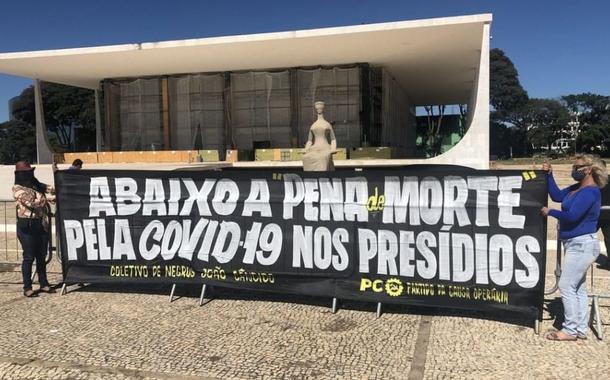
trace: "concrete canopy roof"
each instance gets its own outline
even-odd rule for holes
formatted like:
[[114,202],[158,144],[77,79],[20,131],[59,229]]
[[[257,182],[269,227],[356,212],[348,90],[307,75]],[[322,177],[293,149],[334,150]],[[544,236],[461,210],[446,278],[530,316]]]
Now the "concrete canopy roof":
[[8,74],[92,89],[97,88],[101,79],[206,72],[276,69],[290,67],[366,63],[383,67],[394,76],[416,105],[467,103],[477,74],[483,34],[483,25],[492,21],[491,14],[475,15],[306,30],[149,43],[0,54],[0,72]]

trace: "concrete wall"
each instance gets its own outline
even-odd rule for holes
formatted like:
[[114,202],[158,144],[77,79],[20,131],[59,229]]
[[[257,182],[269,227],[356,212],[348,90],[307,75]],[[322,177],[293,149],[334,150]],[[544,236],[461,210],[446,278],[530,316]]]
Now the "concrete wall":
[[445,153],[433,158],[426,160],[425,163],[438,164],[449,164],[467,166],[478,169],[489,169],[489,163],[489,47],[490,24],[488,23],[483,26],[480,58],[477,75],[473,88],[470,105],[468,105],[469,123],[467,132],[463,138],[451,149]]

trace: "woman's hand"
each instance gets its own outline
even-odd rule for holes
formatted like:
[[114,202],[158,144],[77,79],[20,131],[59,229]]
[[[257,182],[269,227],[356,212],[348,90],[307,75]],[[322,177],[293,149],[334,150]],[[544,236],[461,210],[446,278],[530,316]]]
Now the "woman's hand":
[[541,213],[544,217],[548,217],[548,216],[550,209],[546,207],[542,207],[541,209]]
[[544,161],[542,165],[542,170],[548,172],[546,173],[551,174],[552,172],[552,168],[551,164],[547,161]]

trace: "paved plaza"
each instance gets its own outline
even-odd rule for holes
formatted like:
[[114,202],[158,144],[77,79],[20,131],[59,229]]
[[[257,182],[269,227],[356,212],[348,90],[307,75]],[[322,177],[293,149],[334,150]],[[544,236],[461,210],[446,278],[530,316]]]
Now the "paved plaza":
[[[514,315],[496,315],[384,305],[382,318],[375,319],[375,305],[371,303],[341,302],[338,313],[331,313],[331,299],[304,297],[215,289],[209,302],[200,308],[197,288],[178,288],[176,300],[168,302],[169,287],[132,288],[91,285],[82,287],[72,286],[68,295],[46,294],[34,299],[23,298],[15,241],[0,241],[0,294],[0,379],[289,379],[314,378],[345,379],[436,379],[440,378],[503,379],[539,378],[591,379],[606,378],[610,372],[610,345],[591,334],[588,340],[575,342],[551,342],[544,339],[544,332],[553,327],[556,316],[562,314],[558,292],[546,297],[544,319],[539,336],[534,333],[533,322]],[[594,269],[594,291],[610,293],[610,272]],[[547,290],[554,285],[555,253],[550,245],[547,266]],[[606,338],[610,340],[610,302],[604,300],[601,310]],[[61,282],[59,265],[55,258],[50,269],[52,283]],[[555,239],[554,223],[549,221],[549,239]],[[562,182],[566,181],[567,169],[562,167]]]
[[[531,322],[512,316],[491,316],[388,305],[380,319],[375,318],[375,304],[345,302],[336,314],[330,313],[330,299],[312,298],[244,292],[216,291],[216,297],[199,308],[196,289],[178,289],[179,298],[170,304],[166,288],[124,289],[97,286],[73,287],[67,295],[51,294],[29,300],[21,295],[20,275],[15,266],[3,265],[0,277],[0,379],[233,379],[290,378],[370,379],[503,378],[604,378],[608,373],[610,362],[610,346],[591,335],[588,340],[575,342],[551,342],[534,333]],[[558,310],[558,293],[547,298],[542,332],[553,326],[552,314]],[[596,270],[595,289],[609,288],[608,272]],[[610,305],[606,303],[602,310],[606,334],[610,335]],[[51,279],[59,283],[58,267],[53,265]]]

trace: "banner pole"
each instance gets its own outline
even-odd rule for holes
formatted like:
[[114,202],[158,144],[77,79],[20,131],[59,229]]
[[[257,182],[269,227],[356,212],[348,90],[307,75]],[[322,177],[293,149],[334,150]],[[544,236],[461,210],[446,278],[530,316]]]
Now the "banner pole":
[[332,312],[334,315],[337,311],[337,298],[335,297],[333,297],[332,304]]
[[377,303],[376,315],[376,319],[380,318],[381,317],[382,303],[380,302]]
[[205,284],[203,284],[200,296],[199,302],[199,306],[202,306],[205,298],[205,294],[207,285]]
[[176,289],[176,284],[172,284],[172,286],[169,298],[169,302],[171,303],[173,301],[175,289]]
[[66,290],[67,286],[65,282],[62,285],[62,287],[59,295],[62,296],[66,294],[67,294],[67,288]]

